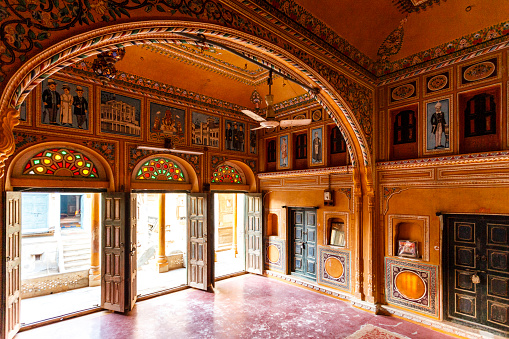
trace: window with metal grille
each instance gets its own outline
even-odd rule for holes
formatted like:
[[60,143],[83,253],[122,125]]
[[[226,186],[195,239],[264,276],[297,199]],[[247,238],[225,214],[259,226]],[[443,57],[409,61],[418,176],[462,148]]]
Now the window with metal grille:
[[465,137],[469,137],[492,134],[496,134],[496,109],[495,98],[493,95],[486,93],[476,95],[467,101],[466,107],[464,113],[465,122],[464,135]]

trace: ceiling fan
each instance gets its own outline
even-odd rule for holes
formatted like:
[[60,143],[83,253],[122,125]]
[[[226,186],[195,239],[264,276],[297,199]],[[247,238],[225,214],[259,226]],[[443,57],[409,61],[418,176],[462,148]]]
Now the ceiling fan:
[[[245,109],[240,111],[254,120],[260,122],[260,127],[253,128],[252,130],[267,128],[274,128],[278,126],[285,128],[296,126],[302,126],[309,125],[312,120],[310,119],[297,119],[277,121],[275,118],[275,113],[273,105],[273,101],[274,97],[271,93],[271,87],[273,83],[272,78],[272,70],[269,70],[269,77],[267,81],[269,88],[269,94],[265,96],[265,100],[267,105],[267,111],[265,119],[253,111]],[[254,102],[255,104],[257,107],[259,102]],[[255,110],[258,111],[258,106]]]
[[173,140],[170,138],[165,138],[164,141],[164,147],[159,147],[145,146],[139,145],[141,146],[137,146],[137,149],[141,149],[154,151],[159,152],[170,152],[177,153],[192,154],[199,155],[204,154],[203,152],[186,150],[176,149],[173,144]]

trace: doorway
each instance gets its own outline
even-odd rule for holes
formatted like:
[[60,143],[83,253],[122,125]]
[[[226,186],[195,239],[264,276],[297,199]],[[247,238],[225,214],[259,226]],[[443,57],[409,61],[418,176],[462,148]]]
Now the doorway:
[[316,280],[316,215],[317,217],[316,209],[312,208],[289,208],[290,220],[290,235],[291,243],[290,249],[291,267],[291,273],[307,279]]
[[214,271],[216,278],[246,271],[245,246],[245,193],[216,193],[214,196]]
[[101,301],[99,249],[100,245],[99,227],[100,193],[21,192],[21,248],[20,323],[29,324],[98,306]]
[[509,216],[477,215],[452,215],[444,215],[444,239],[443,264],[444,288],[444,315],[447,320],[465,325],[482,329],[505,336],[509,335]]
[[135,193],[137,203],[137,234],[136,238],[137,254],[137,295],[146,295],[180,286],[187,285],[187,193]]

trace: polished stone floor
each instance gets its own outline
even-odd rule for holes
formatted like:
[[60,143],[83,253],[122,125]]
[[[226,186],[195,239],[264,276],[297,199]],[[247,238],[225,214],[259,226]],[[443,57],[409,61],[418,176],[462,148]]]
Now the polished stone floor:
[[[354,308],[348,303],[305,289],[269,278],[252,275],[243,275],[217,282],[214,293],[191,289],[181,291],[139,302],[131,312],[125,315],[105,311],[22,332],[17,335],[17,339],[44,338],[61,339],[116,338],[142,339],[149,338],[183,338],[187,339],[202,338],[392,338],[402,338],[445,339],[450,337],[427,328],[393,317],[378,316]],[[377,330],[367,335],[353,334],[364,325]]]

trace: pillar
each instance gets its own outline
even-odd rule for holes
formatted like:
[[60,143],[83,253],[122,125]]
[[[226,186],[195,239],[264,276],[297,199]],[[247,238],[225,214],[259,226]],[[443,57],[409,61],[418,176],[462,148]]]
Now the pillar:
[[238,215],[237,207],[238,209],[238,203],[237,198],[238,194],[234,193],[234,204],[233,208],[234,214],[233,219],[234,217],[234,230],[233,235],[234,239],[234,253],[236,258],[238,253],[237,235],[238,229],[237,231],[238,225],[237,219]]
[[169,266],[165,253],[165,193],[161,193],[159,201],[159,238],[158,255],[158,259],[157,263],[158,267],[160,273],[168,272]]
[[363,250],[362,252],[363,244],[362,213],[362,190],[358,170],[354,170],[353,181],[354,179],[354,223],[356,243],[355,246],[355,279],[354,296],[359,299],[364,300],[363,285]]
[[101,234],[100,230],[101,216],[100,210],[101,198],[101,193],[93,193],[92,196],[92,202],[91,207],[92,211],[91,216],[91,265],[89,271],[89,286],[100,286],[101,284],[100,255],[100,240]]

